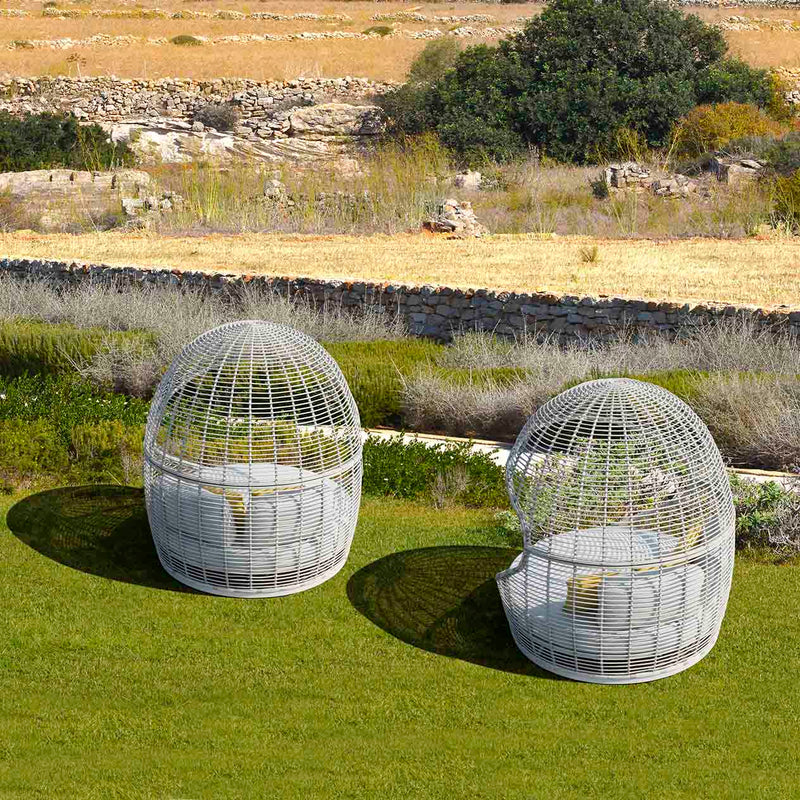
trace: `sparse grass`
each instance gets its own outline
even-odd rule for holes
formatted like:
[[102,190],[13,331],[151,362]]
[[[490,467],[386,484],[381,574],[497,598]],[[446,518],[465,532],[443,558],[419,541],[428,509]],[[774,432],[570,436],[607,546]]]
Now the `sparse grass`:
[[[454,367],[474,379],[456,381],[448,372],[424,364],[404,380],[404,421],[411,429],[431,430],[463,436],[491,437],[513,441],[530,413],[564,388],[595,377],[626,375],[661,385],[686,400],[711,429],[724,455],[737,465],[784,469],[800,465],[800,350],[797,337],[780,330],[756,329],[749,320],[733,320],[724,324],[684,330],[675,341],[662,336],[625,336],[600,344],[561,347],[555,339],[510,341],[474,333],[457,336],[453,344],[439,351],[438,366]],[[482,374],[513,367],[516,371],[508,380],[485,380]]]
[[[244,291],[231,304],[198,291],[177,292],[167,287],[148,286],[136,291],[118,292],[115,287],[83,285],[75,291],[59,293],[33,282],[18,283],[5,277],[0,279],[0,320],[13,320],[20,317],[54,323],[69,323],[77,327],[91,329],[104,328],[110,332],[105,338],[96,330],[91,331],[91,340],[83,351],[73,350],[75,368],[94,383],[139,397],[148,397],[166,367],[187,343],[202,332],[225,322],[237,319],[265,319],[290,325],[326,342],[385,340],[404,337],[405,328],[395,315],[374,310],[352,315],[343,309],[315,310],[302,301],[292,302],[277,295]],[[121,338],[112,334],[116,331],[149,331],[153,339],[139,337]],[[53,364],[62,364],[66,358],[60,352],[52,356]]]
[[225,172],[203,164],[154,169],[154,175],[165,188],[179,193],[186,201],[182,208],[161,219],[159,229],[163,232],[194,230],[239,233],[256,230],[307,233],[391,233],[418,228],[445,190],[427,177],[444,175],[453,169],[447,154],[434,137],[426,136],[406,143],[388,142],[363,159],[361,173],[346,180],[331,166],[320,165],[313,169],[296,170],[286,166],[278,171],[294,204],[288,208],[264,198],[264,183],[275,173],[273,168],[243,162],[232,164]]
[[717,443],[733,464],[778,469],[800,466],[800,380],[795,376],[768,374],[729,373],[715,375],[697,384],[692,393],[692,405],[709,427]]
[[[800,282],[798,278],[800,242],[791,237],[736,240],[691,239],[674,241],[626,240],[596,240],[579,237],[546,238],[506,235],[471,241],[444,240],[422,234],[355,236],[310,236],[275,234],[172,236],[112,232],[74,236],[20,233],[0,234],[0,251],[6,257],[77,259],[100,263],[135,264],[191,270],[225,271],[253,274],[306,276],[416,284],[429,284],[592,295],[602,294],[694,302],[720,302],[800,306]],[[579,248],[597,244],[602,251],[602,264],[580,264]]]

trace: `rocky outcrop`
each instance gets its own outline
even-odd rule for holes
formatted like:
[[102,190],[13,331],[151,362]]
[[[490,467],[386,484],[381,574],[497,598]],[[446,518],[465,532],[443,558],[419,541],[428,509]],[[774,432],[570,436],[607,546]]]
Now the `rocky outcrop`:
[[478,221],[473,210],[470,202],[447,199],[437,207],[436,212],[431,218],[423,223],[423,229],[436,233],[448,234],[453,238],[483,237],[489,233],[488,229]]
[[718,181],[729,184],[735,184],[756,179],[762,176],[766,165],[759,161],[753,159],[732,157],[719,154],[713,157],[710,162],[710,171],[717,176]]
[[686,197],[706,189],[699,182],[681,174],[675,174],[653,175],[650,169],[635,162],[610,163],[601,175],[601,179],[609,191],[631,189],[635,190],[648,191],[657,196]]
[[352,137],[375,136],[384,132],[386,123],[385,116],[381,108],[371,105],[355,106],[342,103],[328,103],[299,109],[293,112],[289,118],[290,126],[288,135],[308,139],[327,139],[331,137]]
[[251,138],[230,132],[220,132],[208,127],[168,118],[144,118],[104,125],[113,140],[127,142],[143,163],[188,163],[200,158],[220,162],[244,158],[266,161],[319,162],[329,162],[335,167],[352,172],[352,159],[370,147],[383,125],[382,111],[375,106],[351,106],[344,104],[330,104],[326,106],[311,107],[302,111],[322,111],[316,114],[306,114],[304,121],[280,136]]
[[[379,84],[363,78],[299,79],[283,82],[260,82],[242,79],[138,81],[105,77],[78,79],[66,78],[0,79],[0,109],[20,114],[57,110],[71,112],[84,121],[100,123],[116,141],[128,141],[146,162],[187,162],[199,157],[225,160],[236,157],[251,157],[267,161],[332,162],[335,168],[352,172],[352,159],[371,146],[385,127],[383,112],[375,105],[362,105],[366,96],[383,93],[394,84]],[[233,131],[218,131],[194,122],[195,115],[208,104],[231,104],[239,118]]]
[[[0,193],[7,193],[13,198],[24,204],[31,214],[37,216],[42,228],[58,229],[73,222],[119,212],[126,200],[137,200],[152,197],[151,178],[148,173],[136,170],[121,170],[113,172],[96,172],[56,169],[6,173],[0,174]],[[165,198],[157,198],[156,204]]]

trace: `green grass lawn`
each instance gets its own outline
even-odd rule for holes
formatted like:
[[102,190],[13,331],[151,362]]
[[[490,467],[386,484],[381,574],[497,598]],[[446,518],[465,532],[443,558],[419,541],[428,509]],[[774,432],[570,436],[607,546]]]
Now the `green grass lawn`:
[[718,645],[706,659],[685,673],[651,684],[609,687],[557,680],[536,669],[512,648],[492,574],[510,562],[515,552],[495,547],[490,513],[375,499],[365,500],[350,562],[334,580],[304,594],[273,600],[234,600],[184,592],[161,571],[153,553],[139,489],[96,487],[1,499],[9,524],[0,526],[0,671],[0,798],[11,798],[496,798],[797,798],[800,784],[797,732],[800,721],[800,584],[798,568],[738,559],[729,609]]

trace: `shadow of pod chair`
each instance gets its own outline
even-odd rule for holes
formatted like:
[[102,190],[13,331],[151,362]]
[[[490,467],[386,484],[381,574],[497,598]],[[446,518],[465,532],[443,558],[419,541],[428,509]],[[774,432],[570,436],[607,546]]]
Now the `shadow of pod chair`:
[[727,602],[733,572],[735,515],[729,481],[719,450],[705,425],[684,402],[660,387],[630,379],[607,379],[585,382],[551,399],[530,418],[517,439],[506,467],[506,485],[523,530],[524,552],[496,579],[513,636],[520,650],[537,665],[567,678],[598,683],[630,683],[654,680],[684,670],[708,654],[718,637]]
[[362,470],[362,441],[358,409],[338,365],[320,345],[301,332],[283,325],[260,321],[241,321],[222,325],[199,336],[174,360],[158,386],[149,413],[144,442],[144,481],[147,510],[157,554],[165,570],[180,582],[205,592],[234,597],[262,597],[291,594],[316,586],[336,574],[347,560],[358,516]]

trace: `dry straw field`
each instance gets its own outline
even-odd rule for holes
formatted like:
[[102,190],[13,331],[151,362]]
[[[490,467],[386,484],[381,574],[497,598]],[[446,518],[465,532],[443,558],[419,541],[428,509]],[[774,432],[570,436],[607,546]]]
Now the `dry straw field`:
[[[310,236],[279,234],[210,235],[199,237],[165,237],[143,233],[134,234],[108,233],[73,236],[19,233],[0,235],[0,251],[7,257],[55,258],[113,264],[130,264],[181,269],[334,278],[343,280],[442,285],[592,295],[616,295],[680,301],[714,301],[765,306],[787,305],[800,308],[800,244],[792,239],[757,238],[725,241],[702,239],[671,241],[631,240],[601,240],[585,237],[494,236],[483,240],[446,240],[421,234],[357,236]],[[594,252],[595,261],[586,261],[586,252]]]
[[[47,13],[78,14],[74,19],[43,15],[43,4],[37,0],[18,0],[2,7],[20,9],[26,15],[3,17],[0,22],[0,71],[15,75],[70,74],[98,75],[107,74],[133,78],[179,77],[210,78],[230,76],[273,79],[354,74],[381,80],[400,80],[427,40],[411,38],[412,34],[437,28],[443,36],[464,25],[479,31],[489,28],[521,24],[519,19],[540,13],[541,4],[427,3],[417,6],[399,3],[341,2],[334,0],[272,0],[268,3],[237,0],[162,0],[133,5],[122,0],[94,0],[59,4]],[[755,65],[800,67],[800,30],[775,30],[776,20],[788,20],[800,25],[800,10],[756,8],[744,12],[749,19],[773,21],[760,23],[760,30],[725,30],[732,50]],[[400,33],[396,36],[367,39],[312,39],[305,41],[269,41],[181,46],[168,43],[174,36],[217,37],[233,35],[339,31],[358,34],[376,25],[389,26]],[[136,37],[136,41],[111,46],[103,41],[60,49],[19,44],[69,38],[78,42],[97,35]],[[725,20],[741,9],[697,8],[691,10],[712,23]],[[411,10],[426,19],[375,20],[373,16]],[[346,15],[348,19],[323,20],[296,18],[303,14]],[[248,16],[265,12],[294,18],[285,20],[253,19]],[[168,18],[175,12],[201,12],[211,18]],[[217,11],[244,13],[249,18],[213,19]],[[491,20],[439,20],[435,17],[465,17],[488,14]],[[496,37],[464,37],[463,42],[496,41]],[[148,18],[148,10],[160,9],[157,18]],[[147,39],[161,39],[167,43],[147,43]],[[109,11],[116,16],[95,16]]]

